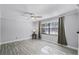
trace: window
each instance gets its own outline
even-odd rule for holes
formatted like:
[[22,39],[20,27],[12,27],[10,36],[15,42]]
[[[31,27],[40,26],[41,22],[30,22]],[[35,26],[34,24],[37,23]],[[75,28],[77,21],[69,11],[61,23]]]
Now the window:
[[49,26],[47,22],[46,24],[42,24],[42,33],[45,34],[49,34]]
[[42,33],[45,34],[58,34],[58,21],[53,21],[49,23],[41,24],[42,26],[41,25]]
[[50,34],[58,34],[58,22],[52,22],[50,25]]

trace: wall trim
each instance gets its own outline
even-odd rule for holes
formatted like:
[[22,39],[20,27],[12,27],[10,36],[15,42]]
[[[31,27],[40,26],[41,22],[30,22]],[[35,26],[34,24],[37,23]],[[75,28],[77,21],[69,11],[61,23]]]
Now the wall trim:
[[55,43],[53,44],[61,46],[71,49],[78,51],[78,48],[73,47],[68,45],[66,46],[67,45],[62,45],[57,43],[53,41],[43,40],[44,41],[50,42],[51,43]]
[[7,43],[11,43],[19,41],[28,40],[32,38],[30,37],[26,38],[24,38],[11,41],[4,42],[0,43],[0,45],[7,44]]
[[68,45],[67,46],[65,45],[58,44],[58,45],[71,49],[78,51],[78,48],[73,47]]
[[76,50],[77,50],[79,49],[71,46],[66,46],[69,48]]

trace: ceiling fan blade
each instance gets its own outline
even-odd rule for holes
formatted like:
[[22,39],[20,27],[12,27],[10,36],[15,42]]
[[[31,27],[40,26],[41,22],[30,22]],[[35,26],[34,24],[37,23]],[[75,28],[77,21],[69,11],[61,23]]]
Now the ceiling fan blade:
[[42,16],[37,16],[33,13],[20,10],[16,10],[18,9],[14,10],[22,15],[21,16],[34,18],[42,18]]
[[20,10],[14,10],[22,14],[26,14],[25,15],[27,14],[28,15],[34,15],[34,13],[24,11]]
[[34,13],[28,12],[24,12],[24,14],[34,15]]

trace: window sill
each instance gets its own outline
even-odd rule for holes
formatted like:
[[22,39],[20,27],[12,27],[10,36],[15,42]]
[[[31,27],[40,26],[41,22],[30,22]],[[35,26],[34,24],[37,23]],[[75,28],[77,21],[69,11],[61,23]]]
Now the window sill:
[[58,36],[58,34],[50,34],[42,33],[40,34],[47,35],[52,35],[50,36],[54,35]]

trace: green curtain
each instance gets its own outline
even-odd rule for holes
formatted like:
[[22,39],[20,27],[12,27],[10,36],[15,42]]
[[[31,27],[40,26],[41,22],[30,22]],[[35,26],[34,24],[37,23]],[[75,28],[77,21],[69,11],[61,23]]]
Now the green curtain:
[[39,20],[38,29],[38,39],[41,39],[41,36],[40,25],[41,22]]
[[65,34],[64,21],[64,16],[59,18],[58,27],[58,43],[63,45],[67,45],[67,42]]

